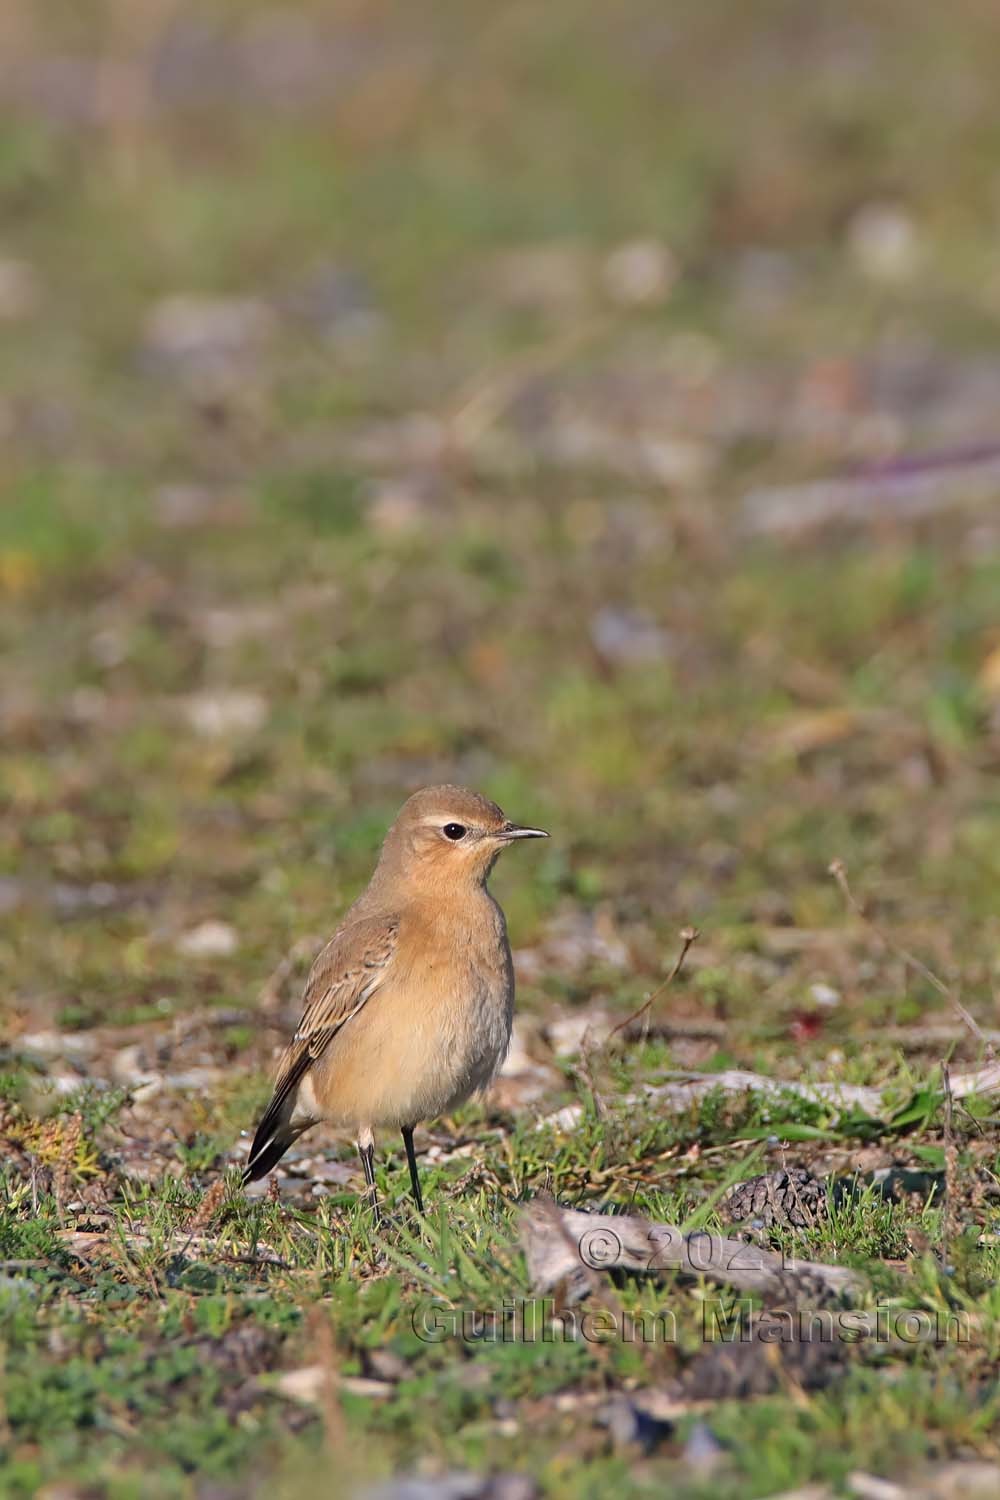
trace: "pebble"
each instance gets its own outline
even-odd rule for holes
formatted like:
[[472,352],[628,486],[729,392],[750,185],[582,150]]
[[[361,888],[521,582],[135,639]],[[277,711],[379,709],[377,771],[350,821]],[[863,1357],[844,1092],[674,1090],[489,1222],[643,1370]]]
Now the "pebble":
[[220,689],[191,695],[184,702],[184,713],[191,728],[204,739],[223,738],[234,735],[251,734],[260,729],[267,720],[269,709],[267,700],[260,693],[239,689]]
[[12,258],[0,258],[0,322],[17,322],[30,316],[36,311],[41,299],[41,286],[36,271],[25,261]]
[[58,1057],[86,1057],[94,1052],[96,1045],[95,1039],[87,1033],[66,1033],[52,1030],[24,1034],[20,1037],[17,1046],[20,1056],[45,1060]]
[[595,649],[606,662],[617,665],[631,665],[662,661],[671,654],[671,638],[669,633],[640,611],[605,606],[596,612],[590,622],[590,633]]
[[704,1474],[712,1472],[726,1453],[724,1447],[712,1430],[705,1422],[698,1421],[691,1428],[683,1452],[683,1458],[686,1464]]
[[578,312],[590,299],[594,266],[591,253],[583,244],[571,241],[552,241],[506,251],[493,258],[487,273],[490,293],[508,306],[552,313]]
[[550,1127],[568,1133],[575,1129],[579,1124],[583,1116],[582,1105],[568,1105],[555,1112],[540,1118],[536,1123],[536,1128],[541,1129]]
[[361,1492],[360,1500],[535,1500],[539,1493],[537,1484],[529,1475],[515,1473],[480,1475],[461,1471],[429,1477],[400,1475]]
[[206,1065],[166,1075],[161,1082],[166,1086],[175,1090],[195,1092],[214,1086],[224,1075],[224,1070],[218,1067]]
[[581,1050],[586,1036],[589,1030],[591,1044],[597,1044],[603,1037],[607,1018],[602,1014],[567,1014],[554,1019],[545,1027],[545,1035],[556,1057],[566,1057],[578,1054]]
[[272,334],[275,320],[272,310],[255,298],[219,298],[179,292],[162,299],[151,308],[144,327],[144,345],[150,353],[166,362],[189,363],[213,358],[220,355],[235,356],[258,349]]
[[2,876],[0,880],[0,915],[9,913],[17,909],[23,898],[23,888],[21,882],[14,877]]
[[142,1064],[142,1048],[137,1044],[131,1044],[115,1052],[111,1061],[111,1077],[117,1084],[128,1087],[134,1091],[137,1098],[141,1095],[145,1098],[150,1097],[162,1087],[162,1076],[157,1072],[146,1069]]
[[612,301],[626,307],[648,306],[661,304],[667,300],[679,276],[679,267],[674,255],[666,245],[654,238],[640,238],[625,242],[614,249],[607,258],[602,269],[602,278],[607,292]]
[[207,920],[183,933],[176,941],[176,950],[185,957],[198,958],[210,958],[231,956],[237,951],[239,944],[238,936],[235,929],[225,922],[214,920]]
[[909,280],[920,262],[920,244],[914,220],[899,206],[888,202],[874,202],[861,207],[850,221],[847,234],[848,250],[860,271],[874,281],[893,283]]

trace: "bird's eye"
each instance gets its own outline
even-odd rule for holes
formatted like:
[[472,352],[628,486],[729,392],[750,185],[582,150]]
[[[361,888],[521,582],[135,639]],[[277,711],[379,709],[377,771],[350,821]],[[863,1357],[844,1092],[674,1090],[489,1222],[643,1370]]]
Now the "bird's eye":
[[467,830],[465,826],[455,822],[450,822],[444,826],[443,832],[447,838],[453,841],[459,841],[466,835]]

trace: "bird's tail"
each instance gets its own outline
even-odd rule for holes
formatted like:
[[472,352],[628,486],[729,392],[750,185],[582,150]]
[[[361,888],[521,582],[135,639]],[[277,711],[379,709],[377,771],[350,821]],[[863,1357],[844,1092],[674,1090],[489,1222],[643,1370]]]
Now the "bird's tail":
[[295,1120],[295,1108],[298,1085],[311,1060],[304,1048],[300,1055],[296,1054],[284,1069],[270,1101],[257,1127],[243,1176],[244,1185],[262,1178],[268,1173],[311,1122],[307,1119]]
[[260,1128],[256,1133],[250,1155],[242,1179],[244,1185],[261,1179],[271,1170],[294,1142],[300,1132],[291,1128],[268,1135],[262,1141]]

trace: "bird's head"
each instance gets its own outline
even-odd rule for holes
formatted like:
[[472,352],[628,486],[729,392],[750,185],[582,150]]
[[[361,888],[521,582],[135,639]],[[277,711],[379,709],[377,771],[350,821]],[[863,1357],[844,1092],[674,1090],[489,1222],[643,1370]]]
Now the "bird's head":
[[469,789],[444,784],[416,792],[403,806],[385,839],[381,864],[391,866],[397,873],[435,882],[482,884],[499,854],[509,845],[527,839],[548,837],[546,831],[513,823],[494,802]]

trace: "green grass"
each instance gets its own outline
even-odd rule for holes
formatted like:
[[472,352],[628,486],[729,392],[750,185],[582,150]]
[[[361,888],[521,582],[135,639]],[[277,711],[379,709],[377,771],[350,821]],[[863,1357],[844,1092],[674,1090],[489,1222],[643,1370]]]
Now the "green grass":
[[[353,1193],[335,1193],[306,1211],[262,1200],[248,1204],[233,1175],[210,1221],[191,1230],[202,1195],[196,1174],[158,1184],[120,1183],[108,1228],[83,1251],[67,1239],[51,1192],[37,1200],[8,1173],[0,1232],[5,1256],[31,1258],[31,1265],[5,1287],[0,1312],[8,1357],[7,1418],[16,1441],[6,1470],[9,1493],[28,1495],[53,1473],[72,1472],[80,1482],[107,1482],[109,1493],[187,1494],[185,1474],[228,1479],[265,1461],[290,1477],[323,1440],[322,1424],[282,1394],[278,1372],[327,1361],[338,1377],[379,1376],[372,1355],[393,1358],[391,1396],[346,1393],[336,1431],[340,1461],[357,1477],[416,1462],[427,1449],[430,1426],[437,1460],[476,1467],[510,1463],[496,1409],[523,1411],[516,1465],[537,1472],[552,1493],[586,1494],[593,1477],[564,1470],[553,1454],[551,1423],[564,1428],[575,1401],[587,1411],[602,1390],[671,1381],[705,1344],[706,1312],[724,1294],[708,1283],[644,1277],[620,1278],[612,1296],[621,1317],[670,1317],[669,1342],[504,1339],[484,1333],[483,1317],[532,1297],[517,1239],[517,1203],[550,1184],[562,1202],[631,1202],[636,1210],[706,1228],[719,1227],[711,1208],[726,1183],[756,1167],[752,1156],[710,1152],[694,1165],[691,1144],[740,1137],[740,1121],[711,1102],[665,1136],[663,1120],[633,1118],[629,1139],[589,1114],[570,1140],[528,1131],[506,1137],[505,1161],[485,1141],[483,1151],[499,1186],[453,1192],[456,1172],[427,1172],[428,1219],[413,1223],[399,1169],[379,1174],[392,1224],[378,1237]],[[837,1205],[813,1232],[777,1239],[790,1254],[857,1264],[876,1276],[859,1309],[898,1320],[904,1311],[973,1319],[974,1339],[930,1348],[894,1339],[856,1348],[840,1381],[787,1412],[763,1448],[755,1436],[781,1403],[722,1401],[710,1418],[728,1453],[721,1494],[768,1494],[781,1473],[791,1482],[844,1476],[848,1468],[885,1466],[890,1434],[905,1430],[913,1461],[959,1446],[987,1449],[995,1407],[989,1394],[975,1395],[975,1372],[998,1339],[993,1283],[982,1278],[973,1236],[951,1277],[929,1256],[908,1276],[878,1265],[906,1261],[908,1232],[940,1240],[940,1216],[929,1207],[896,1205],[865,1188]],[[658,1452],[655,1469],[693,1496],[702,1492],[680,1463],[684,1417]],[[596,1451],[596,1472],[613,1482],[623,1456]],[[629,1195],[628,1175],[641,1167],[648,1185]]]
[[[755,487],[837,475],[889,456],[971,449],[994,438],[997,340],[995,17],[972,0],[939,10],[792,4],[467,5],[300,7],[296,19],[258,4],[35,8],[21,0],[0,29],[0,317],[0,497],[2,1114],[0,1490],[24,1497],[68,1485],[108,1497],[299,1493],[323,1471],[345,1494],[392,1472],[525,1469],[552,1500],[607,1494],[754,1497],[996,1451],[996,1119],[992,1101],[959,1107],[946,1142],[939,1062],[978,1059],[951,1007],[898,953],[906,947],[945,978],[983,1027],[996,1026],[1000,805],[997,790],[1000,545],[990,503],[785,539],[746,536],[740,499]],[[519,962],[519,1010],[544,1078],[538,1099],[500,1095],[423,1135],[427,1224],[412,1222],[398,1153],[379,1159],[391,1227],[375,1241],[350,1170],[284,1179],[281,1201],[246,1200],[227,1174],[259,1109],[311,955],[366,880],[385,824],[415,785],[443,779],[473,783],[554,837],[496,872]],[[676,1345],[422,1341],[412,1322],[434,1300],[471,1312],[532,1294],[518,1238],[520,1205],[546,1189],[568,1206],[626,1209],[714,1232],[726,1185],[787,1162],[856,1182],[812,1231],[773,1235],[779,1249],[859,1266],[870,1280],[862,1305],[969,1314],[972,1342],[850,1350],[832,1379],[684,1409],[641,1457],[601,1423],[609,1399],[689,1379],[701,1352],[706,1285],[619,1275],[608,1291],[628,1313],[674,1313]],[[878,1115],[780,1097],[708,1097],[677,1113],[639,1096],[671,1071],[734,1069],[882,1088]],[[558,1012],[625,1020],[668,973],[687,923],[702,934],[652,1018],[679,1024],[593,1061],[597,1102],[577,1058],[553,1057],[544,1030]],[[680,274],[669,296],[625,304],[609,292],[609,254],[648,238],[668,246]],[[903,213],[916,253],[897,276],[867,262],[858,213],[874,203]],[[940,1181],[954,1153],[955,1206],[935,1190],[889,1201],[868,1180],[887,1165]],[[307,1403],[281,1393],[281,1373],[319,1364],[333,1372],[336,1394]],[[710,1476],[684,1458],[692,1423],[707,1422],[725,1450]],[[234,951],[196,957],[178,940],[208,920],[233,929]],[[849,914],[828,868],[838,857],[878,929]],[[351,1148],[323,1137],[302,1151],[350,1169]],[[70,58],[81,118],[50,93]],[[536,1122],[569,1103],[584,1111],[571,1130]],[[34,278],[22,306],[8,290],[12,260]],[[948,1043],[921,1044],[923,1025],[952,1027]]]

